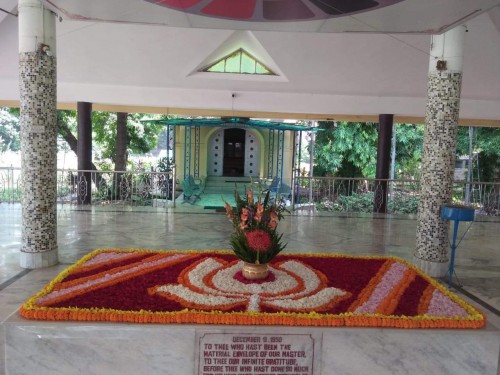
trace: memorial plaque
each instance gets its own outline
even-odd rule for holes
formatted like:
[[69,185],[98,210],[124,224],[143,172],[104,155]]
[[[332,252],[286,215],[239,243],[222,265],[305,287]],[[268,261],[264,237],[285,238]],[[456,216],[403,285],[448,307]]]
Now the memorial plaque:
[[221,332],[197,332],[197,362],[195,368],[195,375],[314,375],[314,366],[319,366],[319,357],[321,341],[321,335],[313,334],[273,333],[255,333],[251,332],[245,333]]

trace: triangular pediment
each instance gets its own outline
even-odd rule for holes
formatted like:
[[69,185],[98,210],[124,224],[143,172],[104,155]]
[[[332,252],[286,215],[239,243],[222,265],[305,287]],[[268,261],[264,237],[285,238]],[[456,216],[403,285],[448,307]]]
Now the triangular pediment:
[[225,73],[247,74],[268,75],[276,75],[272,70],[265,66],[265,64],[261,62],[245,50],[240,48],[204,68],[201,69],[202,72]]
[[238,79],[281,81],[287,81],[286,77],[271,56],[251,31],[235,31],[198,65],[189,76],[201,76],[204,78]]

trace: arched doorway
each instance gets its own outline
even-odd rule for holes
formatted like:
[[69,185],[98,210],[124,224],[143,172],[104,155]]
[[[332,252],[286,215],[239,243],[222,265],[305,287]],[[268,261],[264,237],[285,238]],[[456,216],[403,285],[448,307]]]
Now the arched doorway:
[[223,176],[227,176],[240,177],[244,176],[245,156],[245,135],[246,131],[243,129],[233,128],[224,130],[224,143],[223,166]]
[[219,128],[209,137],[208,144],[208,156],[207,175],[212,176],[229,176],[236,177],[241,176],[250,177],[258,177],[260,170],[260,146],[261,142],[255,130],[236,128],[225,129]]

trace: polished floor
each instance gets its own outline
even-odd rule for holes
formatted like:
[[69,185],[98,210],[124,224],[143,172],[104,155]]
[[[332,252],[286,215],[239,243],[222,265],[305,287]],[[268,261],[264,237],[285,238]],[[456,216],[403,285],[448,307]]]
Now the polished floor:
[[[125,210],[114,207],[94,207],[80,210],[74,206],[63,206],[58,208],[58,239],[60,264],[46,269],[24,270],[19,267],[19,251],[21,244],[21,207],[17,204],[1,203],[0,209],[0,318],[4,321],[17,310],[20,304],[39,289],[65,267],[96,248],[202,249],[227,249],[231,226],[224,214],[188,205],[181,205],[176,208],[138,208]],[[343,215],[329,216],[302,210],[286,217],[279,227],[284,234],[283,238],[288,244],[286,251],[300,253],[325,252],[372,255],[392,255],[411,260],[415,242],[416,220],[411,217],[375,217],[371,215]],[[500,221],[487,220],[479,218],[470,225],[466,223],[460,227],[459,238],[464,237],[457,250],[456,263],[456,292],[486,313],[490,324],[500,329]]]

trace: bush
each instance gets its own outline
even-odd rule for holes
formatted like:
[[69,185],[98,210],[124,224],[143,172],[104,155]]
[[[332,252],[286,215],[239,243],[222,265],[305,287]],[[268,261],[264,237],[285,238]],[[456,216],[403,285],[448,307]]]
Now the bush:
[[388,207],[389,212],[394,213],[412,214],[416,214],[418,210],[419,197],[414,195],[407,195],[401,194],[396,193],[393,199],[389,200]]
[[[374,192],[367,192],[365,193],[354,193],[350,195],[340,195],[333,201],[328,198],[323,198],[321,202],[317,204],[317,209],[321,211],[346,212],[354,212],[369,213],[373,212]],[[413,214],[417,213],[419,198],[419,196],[396,193],[393,199],[390,199],[388,203],[388,212],[393,213]]]

